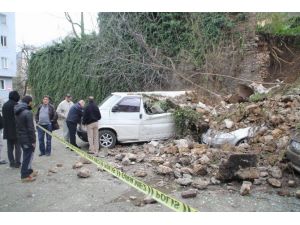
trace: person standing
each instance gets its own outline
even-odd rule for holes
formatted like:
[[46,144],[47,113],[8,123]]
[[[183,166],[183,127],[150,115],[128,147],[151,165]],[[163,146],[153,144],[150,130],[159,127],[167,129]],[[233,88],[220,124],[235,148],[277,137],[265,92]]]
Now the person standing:
[[84,103],[85,104],[84,100],[80,100],[79,102],[75,104],[71,107],[66,120],[67,125],[69,130],[70,138],[70,143],[76,147],[80,148],[79,147],[76,143],[76,132],[77,124],[81,123],[81,119],[83,114]]
[[6,164],[7,163],[6,160],[1,160],[2,151],[3,147],[2,133],[3,125],[3,121],[1,113],[0,115],[0,165]]
[[21,103],[15,106],[14,111],[15,118],[16,124],[17,137],[23,151],[23,157],[21,169],[21,178],[22,182],[31,182],[35,180],[37,175],[36,171],[33,171],[32,166],[33,155],[36,145],[36,139],[33,118],[33,114],[31,110],[32,108],[32,96],[24,96],[21,101]]
[[89,146],[89,153],[94,154],[97,156],[99,151],[99,139],[98,126],[98,122],[101,118],[100,110],[99,109],[97,105],[95,104],[93,95],[92,97],[91,95],[88,100],[88,104],[84,109],[82,123],[83,125],[87,125],[87,131]]
[[21,149],[17,139],[16,126],[16,124],[14,114],[14,108],[18,103],[20,99],[20,94],[16,91],[11,91],[9,94],[9,100],[5,103],[4,104],[2,108],[3,120],[3,139],[7,139],[7,150],[9,163],[10,167],[15,168],[19,168],[21,164],[20,159],[21,161]]
[[72,98],[70,94],[68,94],[65,96],[65,100],[62,101],[58,106],[56,111],[59,117],[63,119],[63,134],[65,141],[70,142],[70,137],[69,130],[67,126],[66,120],[70,109],[74,103],[72,102]]
[[[55,107],[50,104],[49,103],[49,96],[44,96],[42,100],[42,104],[39,106],[35,117],[36,123],[42,127],[50,132],[52,132],[52,124],[56,122],[57,122],[57,114],[54,108]],[[37,126],[39,144],[39,148],[40,152],[39,156],[44,156],[42,155],[50,156],[51,154],[51,141],[52,137],[43,130]],[[45,137],[45,132],[46,134],[46,147],[44,142]]]

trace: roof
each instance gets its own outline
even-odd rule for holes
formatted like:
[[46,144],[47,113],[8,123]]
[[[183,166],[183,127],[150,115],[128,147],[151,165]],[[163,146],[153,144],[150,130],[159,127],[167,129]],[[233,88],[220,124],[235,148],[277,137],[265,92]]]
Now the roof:
[[111,93],[114,95],[118,95],[123,97],[124,96],[140,96],[144,94],[145,95],[155,95],[167,97],[174,97],[184,95],[188,92],[191,92],[189,91],[154,91],[152,92],[115,92]]

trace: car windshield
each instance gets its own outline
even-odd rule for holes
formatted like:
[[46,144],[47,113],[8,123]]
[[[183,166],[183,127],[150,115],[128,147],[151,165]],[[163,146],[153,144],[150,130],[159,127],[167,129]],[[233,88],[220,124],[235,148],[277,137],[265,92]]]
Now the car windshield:
[[112,95],[112,94],[110,95],[103,100],[99,105],[99,107],[104,108],[111,107],[111,105],[117,101],[122,97],[117,95]]

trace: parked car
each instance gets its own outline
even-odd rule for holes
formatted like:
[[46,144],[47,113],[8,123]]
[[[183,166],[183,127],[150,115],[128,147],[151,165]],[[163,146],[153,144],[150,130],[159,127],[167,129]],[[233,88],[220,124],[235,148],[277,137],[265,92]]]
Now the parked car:
[[293,168],[300,173],[300,132],[296,132],[292,137],[289,144],[288,148],[286,152],[286,158],[290,161]]
[[206,144],[213,147],[219,147],[224,144],[230,144],[234,146],[247,142],[249,138],[253,137],[255,134],[258,128],[254,127],[248,127],[229,132],[222,132],[209,129],[206,133],[202,134],[202,138],[201,139],[202,143]]
[[[171,113],[155,110],[154,114],[146,104],[145,96],[153,96],[174,97],[186,94],[185,90],[176,92],[172,91],[167,91],[165,92],[145,92],[133,93],[117,92],[113,93],[102,102],[99,107],[101,114],[101,120],[99,120],[99,139],[100,147],[113,148],[117,142],[121,143],[142,142],[165,139],[169,138],[175,134],[175,125]],[[83,141],[88,142],[85,126],[80,125],[77,129],[77,134]]]

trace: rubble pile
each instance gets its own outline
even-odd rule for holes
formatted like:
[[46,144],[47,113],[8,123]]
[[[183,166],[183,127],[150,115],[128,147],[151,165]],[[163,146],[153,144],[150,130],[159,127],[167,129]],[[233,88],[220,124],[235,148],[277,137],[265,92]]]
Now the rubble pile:
[[[117,148],[110,151],[110,155],[113,155],[115,162],[120,163],[123,167],[127,167],[137,164],[147,165],[147,168],[158,176],[167,177],[180,187],[194,188],[200,190],[204,190],[210,185],[217,185],[235,180],[239,181],[241,186],[240,195],[246,195],[251,194],[251,190],[253,186],[262,185],[267,185],[274,188],[297,187],[294,180],[284,179],[284,174],[288,167],[288,163],[283,160],[292,132],[296,128],[300,121],[300,95],[287,95],[285,96],[276,96],[272,98],[264,98],[262,101],[231,104],[222,103],[216,107],[208,106],[200,102],[197,103],[195,98],[191,96],[183,96],[173,99],[174,104],[182,106],[188,106],[199,112],[203,115],[201,122],[205,121],[211,130],[227,133],[242,128],[253,127],[255,132],[245,142],[235,146],[228,144],[223,144],[220,146],[211,146],[199,143],[200,135],[198,140],[189,136],[181,139],[170,139],[166,141],[153,141],[147,144],[130,147],[130,153],[124,151]],[[141,177],[149,177],[149,171],[143,170],[135,171],[134,175]],[[194,190],[183,194],[184,197],[194,196],[197,192]],[[281,190],[277,192],[283,194],[286,196]]]

